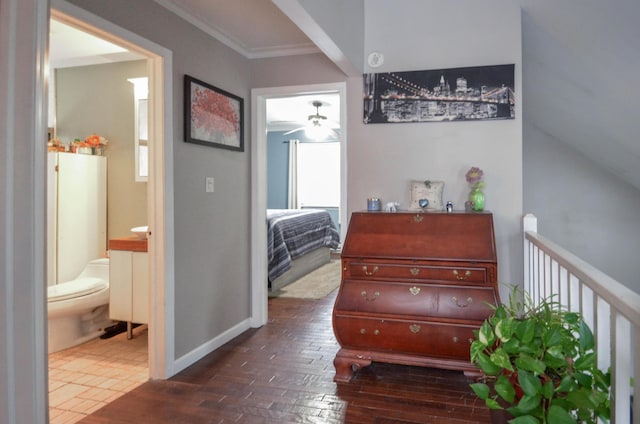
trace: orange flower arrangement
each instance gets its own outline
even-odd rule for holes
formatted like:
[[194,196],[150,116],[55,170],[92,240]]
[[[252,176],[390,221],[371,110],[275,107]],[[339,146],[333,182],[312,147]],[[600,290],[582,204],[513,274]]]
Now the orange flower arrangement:
[[88,147],[97,147],[101,145],[106,145],[108,142],[105,138],[100,136],[96,134],[92,134],[92,135],[87,136],[84,141]]

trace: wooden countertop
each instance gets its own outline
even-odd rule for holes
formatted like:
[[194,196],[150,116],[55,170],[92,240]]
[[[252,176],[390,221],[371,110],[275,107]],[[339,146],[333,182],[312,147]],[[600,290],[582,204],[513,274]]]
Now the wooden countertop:
[[110,239],[108,242],[108,250],[122,250],[140,252],[147,252],[148,246],[148,239],[141,239],[136,236],[130,236],[128,237]]

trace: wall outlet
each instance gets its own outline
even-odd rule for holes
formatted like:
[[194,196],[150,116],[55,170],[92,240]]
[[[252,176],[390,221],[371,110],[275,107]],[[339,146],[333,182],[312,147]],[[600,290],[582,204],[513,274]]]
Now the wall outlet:
[[206,192],[209,193],[213,193],[214,191],[214,177],[206,177]]

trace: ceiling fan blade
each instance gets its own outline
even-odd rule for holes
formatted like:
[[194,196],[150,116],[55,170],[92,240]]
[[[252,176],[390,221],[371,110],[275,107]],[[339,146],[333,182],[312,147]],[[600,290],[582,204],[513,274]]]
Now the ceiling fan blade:
[[293,133],[299,131],[306,129],[308,127],[298,127],[300,128],[293,129],[287,132],[283,133],[283,135],[288,135]]

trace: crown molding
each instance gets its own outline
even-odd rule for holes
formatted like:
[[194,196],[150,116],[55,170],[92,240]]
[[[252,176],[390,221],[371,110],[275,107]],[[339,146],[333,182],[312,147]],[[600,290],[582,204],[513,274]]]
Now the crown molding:
[[154,0],[154,1],[209,35],[248,59],[254,59],[276,57],[320,53],[321,51],[312,43],[276,46],[267,48],[251,48],[246,46],[234,37],[194,16],[169,0]]

